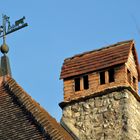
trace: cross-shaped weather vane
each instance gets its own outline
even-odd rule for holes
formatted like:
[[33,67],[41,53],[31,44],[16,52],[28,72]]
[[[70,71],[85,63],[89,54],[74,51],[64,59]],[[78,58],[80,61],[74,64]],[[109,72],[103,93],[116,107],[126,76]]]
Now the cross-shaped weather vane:
[[25,17],[24,15],[21,19],[15,21],[15,23],[11,25],[10,21],[10,17],[9,17],[6,15],[2,15],[2,21],[3,21],[1,26],[0,24],[0,38],[3,37],[3,45],[1,47],[1,52],[5,54],[6,53],[9,51],[8,46],[6,44],[6,35],[7,35],[14,32],[27,26],[29,25],[26,23],[24,23]]

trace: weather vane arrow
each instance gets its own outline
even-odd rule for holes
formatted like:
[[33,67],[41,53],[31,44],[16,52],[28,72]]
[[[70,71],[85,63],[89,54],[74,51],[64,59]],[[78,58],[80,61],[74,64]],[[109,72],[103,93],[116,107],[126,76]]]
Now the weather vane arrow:
[[20,19],[15,21],[15,23],[11,25],[10,21],[10,17],[9,17],[6,15],[2,15],[2,19],[3,21],[1,26],[0,27],[0,38],[3,37],[3,44],[1,48],[1,52],[5,54],[5,53],[9,52],[7,51],[9,50],[7,45],[6,44],[6,35],[7,35],[23,28],[27,26],[28,26],[28,24],[24,22],[25,18],[25,16],[24,16]]

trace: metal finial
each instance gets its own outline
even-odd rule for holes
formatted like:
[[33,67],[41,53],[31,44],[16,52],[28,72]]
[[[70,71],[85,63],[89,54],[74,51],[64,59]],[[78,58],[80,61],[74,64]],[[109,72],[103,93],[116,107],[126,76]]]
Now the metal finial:
[[0,31],[3,32],[3,44],[2,44],[0,49],[3,54],[4,54],[8,53],[9,49],[9,48],[6,44],[6,23],[9,22],[9,17],[5,15],[2,15],[3,21],[3,25],[2,23],[1,30]]
[[5,43],[3,44],[2,44],[0,49],[3,54],[5,54],[9,52],[9,48],[7,44]]

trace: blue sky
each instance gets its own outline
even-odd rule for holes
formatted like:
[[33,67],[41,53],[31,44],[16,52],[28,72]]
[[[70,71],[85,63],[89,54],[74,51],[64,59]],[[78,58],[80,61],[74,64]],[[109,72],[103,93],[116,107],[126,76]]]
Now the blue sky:
[[[7,36],[7,41],[6,41],[9,46],[10,50],[8,54],[10,60],[13,77],[24,89],[26,91],[50,113],[54,117],[59,121],[61,117],[61,110],[57,104],[63,100],[63,82],[59,78],[62,64],[64,59],[79,53],[96,49],[102,47],[121,41],[129,40],[130,39],[134,39],[136,43],[136,48],[139,56],[140,52],[139,45],[140,47],[140,15],[139,17],[140,9],[139,11],[140,1],[138,0],[105,0],[107,1],[99,0],[26,0],[22,1],[16,0],[13,1],[9,0],[1,0],[0,7],[0,14],[7,14],[10,18],[11,23],[23,16],[25,16],[29,26],[21,30]],[[3,23],[1,18],[0,23]],[[2,45],[2,38],[0,42]]]

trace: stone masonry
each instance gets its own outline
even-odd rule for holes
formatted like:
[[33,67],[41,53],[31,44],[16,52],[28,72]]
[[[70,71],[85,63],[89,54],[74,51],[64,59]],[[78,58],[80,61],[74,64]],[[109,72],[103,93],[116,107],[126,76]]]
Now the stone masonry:
[[71,130],[77,137],[80,140],[140,140],[140,104],[137,100],[132,93],[132,89],[127,87],[119,88],[119,87],[115,90],[104,94],[98,94],[98,96],[91,97],[86,99],[80,100],[67,105],[63,108],[63,115],[62,120]]

